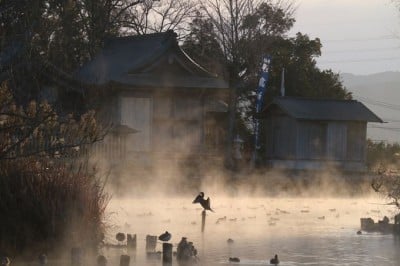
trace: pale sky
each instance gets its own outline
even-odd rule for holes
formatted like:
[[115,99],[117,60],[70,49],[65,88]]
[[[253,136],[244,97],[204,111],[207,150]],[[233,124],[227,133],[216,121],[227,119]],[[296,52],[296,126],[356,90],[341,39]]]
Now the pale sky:
[[[295,14],[296,22],[289,36],[293,36],[298,32],[306,33],[312,38],[319,37],[323,46],[321,58],[316,59],[319,69],[331,69],[336,73],[350,73],[358,75],[365,75],[389,71],[400,71],[400,11],[394,2],[398,2],[400,7],[400,0],[295,0],[298,6]],[[375,125],[369,125],[367,133],[368,137],[375,140],[380,140],[400,142],[400,114],[398,105],[400,98],[397,88],[392,86],[386,89],[384,94],[378,87],[376,91],[365,91],[361,89],[355,92],[351,90],[355,99],[359,100],[384,120],[390,122],[377,125],[383,128],[370,128]],[[385,108],[371,104],[374,100],[391,106]]]
[[330,69],[340,73],[367,74],[389,71],[400,71],[400,12],[392,0],[296,0],[298,8],[295,14],[296,22],[289,36],[293,36],[297,32],[307,33],[311,38],[320,37],[323,46],[322,51],[322,56],[317,60],[318,66],[322,69]]

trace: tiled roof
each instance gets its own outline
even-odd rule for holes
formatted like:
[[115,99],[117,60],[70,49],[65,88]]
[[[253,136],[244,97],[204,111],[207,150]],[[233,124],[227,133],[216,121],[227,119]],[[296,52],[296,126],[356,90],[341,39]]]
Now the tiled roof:
[[270,108],[275,105],[280,107],[283,111],[292,117],[297,119],[312,120],[324,120],[349,121],[384,122],[362,103],[354,100],[331,100],[290,97],[278,97],[273,100],[273,102],[264,109],[263,114],[267,113]]
[[[167,32],[133,36],[119,37],[113,38],[106,41],[104,47],[95,58],[84,65],[77,71],[76,76],[81,82],[92,85],[105,85],[109,83],[113,83],[136,86],[165,87],[172,86],[176,87],[223,88],[228,88],[227,83],[221,79],[210,73],[193,61],[179,46],[176,38],[176,34],[172,31]],[[160,75],[149,73],[146,69],[161,60],[170,61],[182,65],[189,75],[178,75],[170,74]],[[165,71],[169,70],[167,66]]]

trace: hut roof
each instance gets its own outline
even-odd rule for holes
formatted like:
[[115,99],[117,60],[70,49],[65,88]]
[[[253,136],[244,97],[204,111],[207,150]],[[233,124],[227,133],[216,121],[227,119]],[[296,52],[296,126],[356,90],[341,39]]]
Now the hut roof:
[[363,104],[355,100],[343,100],[321,99],[300,98],[294,97],[276,97],[271,104],[268,105],[263,111],[263,115],[269,112],[267,111],[274,106],[278,106],[282,110],[290,116],[296,119],[309,120],[322,120],[345,121],[357,121],[378,122],[382,123],[383,121]]
[[135,87],[171,87],[194,88],[228,88],[228,84],[220,78],[204,69],[190,58],[179,46],[176,38],[176,34],[172,31],[166,32],[133,36],[129,36],[112,38],[105,42],[104,48],[100,51],[98,55],[77,71],[76,76],[82,83],[101,86],[113,83]]

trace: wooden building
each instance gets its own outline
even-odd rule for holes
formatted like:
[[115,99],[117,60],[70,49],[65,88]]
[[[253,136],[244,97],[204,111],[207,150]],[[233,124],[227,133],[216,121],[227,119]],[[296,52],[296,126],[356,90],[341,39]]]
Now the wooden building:
[[153,164],[155,159],[178,160],[185,158],[189,155],[222,157],[227,124],[227,101],[230,91],[227,83],[215,75],[210,73],[195,62],[179,47],[175,32],[168,32],[136,36],[119,37],[108,40],[98,55],[79,70],[76,76],[84,85],[89,97],[96,100],[96,106],[103,120],[117,126],[134,130],[124,134],[111,134],[102,145],[111,160],[118,161],[126,159],[130,161],[149,165]]
[[346,171],[364,171],[366,167],[366,134],[368,122],[384,122],[360,102],[353,100],[329,100],[283,97],[277,97],[264,110],[261,116],[265,119],[266,141],[265,149],[266,162],[269,167],[276,168],[301,170],[333,168]]

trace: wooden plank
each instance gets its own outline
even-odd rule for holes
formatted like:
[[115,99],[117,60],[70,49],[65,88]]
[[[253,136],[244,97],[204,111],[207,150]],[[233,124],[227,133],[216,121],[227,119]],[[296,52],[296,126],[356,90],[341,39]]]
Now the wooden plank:
[[327,158],[333,160],[345,160],[346,158],[347,144],[347,127],[346,123],[342,122],[330,122],[328,123],[327,132]]
[[127,138],[127,152],[151,151],[151,141],[152,119],[152,98],[125,97],[121,97],[121,102],[120,106],[121,110],[121,124],[126,125],[140,132],[128,135]]

